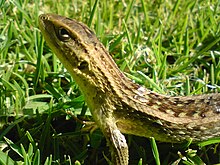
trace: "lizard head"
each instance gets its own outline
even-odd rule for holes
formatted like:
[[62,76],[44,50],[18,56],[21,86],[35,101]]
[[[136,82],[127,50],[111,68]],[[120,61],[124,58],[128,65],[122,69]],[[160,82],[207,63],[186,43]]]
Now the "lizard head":
[[42,33],[46,41],[49,46],[59,59],[68,71],[79,86],[81,90],[86,97],[97,97],[97,95],[108,93],[107,90],[111,90],[118,85],[113,83],[121,80],[124,76],[102,44],[97,38],[93,32],[85,25],[75,20],[54,14],[43,14],[39,16],[39,26]]

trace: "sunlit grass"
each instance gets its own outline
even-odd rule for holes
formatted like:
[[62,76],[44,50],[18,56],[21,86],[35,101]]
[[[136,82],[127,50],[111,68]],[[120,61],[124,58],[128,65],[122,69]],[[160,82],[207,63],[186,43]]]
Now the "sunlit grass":
[[[90,113],[77,85],[63,66],[47,46],[38,28],[38,16],[42,13],[55,13],[79,20],[85,23],[93,29],[98,37],[109,51],[121,70],[129,77],[138,83],[160,93],[171,95],[189,95],[216,92],[220,92],[220,23],[220,16],[219,1],[170,1],[122,1],[72,1],[32,1],[26,0],[20,1],[14,0],[6,1],[2,0],[0,4],[0,115],[0,163],[16,164],[50,164],[54,163],[73,164],[88,164],[92,162],[96,164],[105,164],[110,157],[104,138],[98,129],[92,133],[81,131],[82,125],[65,112],[70,111],[82,120],[92,120]],[[219,139],[211,140],[198,145],[185,143],[178,145],[160,143],[156,144],[154,140],[126,135],[129,146],[131,164],[174,164],[179,162],[183,164],[211,164],[220,162],[219,148],[217,143]]]

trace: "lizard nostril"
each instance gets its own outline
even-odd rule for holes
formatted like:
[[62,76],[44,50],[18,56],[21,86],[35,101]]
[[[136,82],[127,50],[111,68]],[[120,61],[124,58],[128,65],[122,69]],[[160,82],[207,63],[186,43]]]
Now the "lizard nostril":
[[38,17],[42,20],[47,20],[49,18],[44,14],[42,14]]

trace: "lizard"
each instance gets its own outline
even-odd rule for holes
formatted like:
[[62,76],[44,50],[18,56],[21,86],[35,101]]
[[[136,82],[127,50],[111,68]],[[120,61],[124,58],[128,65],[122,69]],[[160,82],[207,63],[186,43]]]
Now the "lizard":
[[201,141],[220,136],[220,94],[218,93],[188,96],[170,96],[161,94],[151,91],[127,78],[124,73],[120,70],[104,46],[98,39],[93,31],[84,24],[78,21],[62,16],[54,14],[43,14],[39,16],[39,27],[47,43],[51,49],[63,64],[78,85],[84,96],[94,120],[104,134],[111,152],[112,162],[117,165],[128,165],[129,159],[128,146],[124,134],[131,134],[144,137],[154,137],[157,141],[176,143],[191,139],[195,142]]

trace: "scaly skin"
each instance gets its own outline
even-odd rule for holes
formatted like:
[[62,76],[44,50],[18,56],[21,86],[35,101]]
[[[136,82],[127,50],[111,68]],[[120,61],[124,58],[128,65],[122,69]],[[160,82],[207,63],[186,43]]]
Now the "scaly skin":
[[61,16],[53,14],[44,14],[39,17],[40,29],[48,45],[57,56],[78,84],[81,90],[84,95],[89,108],[95,121],[102,131],[106,138],[112,154],[112,161],[118,165],[128,165],[128,148],[125,137],[122,133],[131,134],[146,137],[153,137],[157,140],[165,142],[171,142],[176,143],[191,139],[194,141],[201,141],[220,136],[220,93],[195,96],[179,97],[172,97],[163,95],[150,91],[143,87],[134,83],[121,72],[109,54],[91,30],[85,25],[74,20]]

